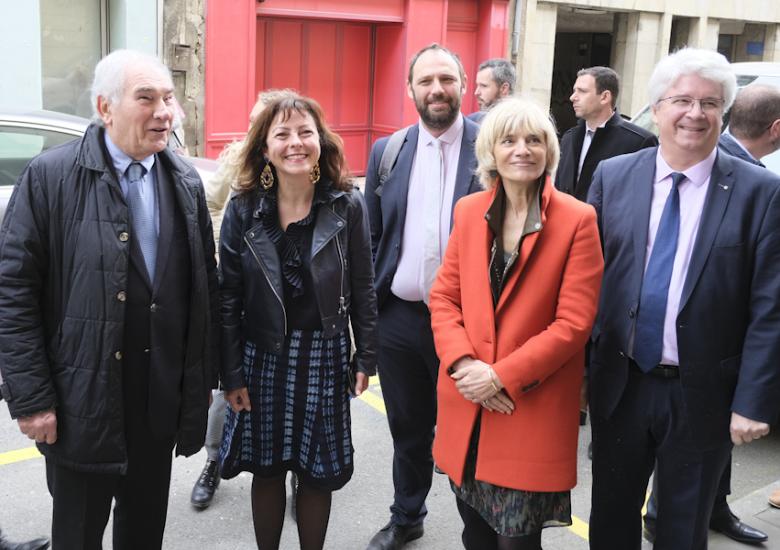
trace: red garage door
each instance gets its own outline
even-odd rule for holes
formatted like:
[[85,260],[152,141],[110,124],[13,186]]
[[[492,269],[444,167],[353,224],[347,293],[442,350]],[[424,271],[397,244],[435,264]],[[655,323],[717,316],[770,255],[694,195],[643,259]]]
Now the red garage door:
[[329,124],[343,139],[350,168],[356,174],[364,174],[370,144],[372,72],[374,44],[374,33],[372,24],[321,20],[302,21],[280,18],[257,18],[256,88],[258,92],[270,88],[292,88],[316,99],[324,109]]

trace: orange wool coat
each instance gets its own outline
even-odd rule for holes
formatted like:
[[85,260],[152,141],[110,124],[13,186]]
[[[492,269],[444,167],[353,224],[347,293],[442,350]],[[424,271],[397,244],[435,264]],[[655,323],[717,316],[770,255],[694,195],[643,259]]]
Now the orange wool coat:
[[542,188],[541,209],[542,229],[523,238],[518,258],[504,286],[497,307],[493,307],[488,270],[492,236],[485,217],[496,191],[485,191],[462,198],[456,205],[453,228],[443,263],[431,291],[430,306],[436,349],[441,361],[438,382],[438,418],[433,450],[435,462],[456,484],[461,485],[469,441],[480,406],[463,398],[446,370],[461,357],[470,356],[491,365],[516,405],[513,414],[507,415],[483,409],[475,478],[500,486],[531,491],[566,491],[576,484],[579,396],[583,376],[584,350],[595,317],[603,268],[603,261],[594,208],[554,189],[549,177]]

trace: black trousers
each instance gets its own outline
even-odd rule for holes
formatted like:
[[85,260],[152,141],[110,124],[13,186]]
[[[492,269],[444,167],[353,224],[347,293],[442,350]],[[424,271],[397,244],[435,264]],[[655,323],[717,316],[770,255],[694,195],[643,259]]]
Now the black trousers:
[[[712,512],[712,518],[721,518],[728,517],[730,512],[730,508],[727,501],[727,497],[730,493],[731,465],[731,458],[730,456],[720,480]],[[651,493],[647,503],[645,518],[653,521],[657,520],[657,499],[656,495],[658,491],[657,476],[653,480]]]
[[394,501],[391,507],[392,520],[399,525],[412,525],[422,522],[427,512],[424,502],[431,487],[433,470],[432,447],[436,417],[436,388],[439,362],[435,352],[428,309],[423,302],[407,302],[390,294],[379,314],[379,334],[378,367],[384,400],[394,448],[393,463]]
[[590,527],[590,548],[594,550],[639,550],[641,546],[641,513],[649,477],[657,462],[658,504],[655,550],[704,550],[707,546],[708,526],[718,486],[732,447],[726,427],[722,443],[702,449],[692,441],[679,379],[658,378],[632,370],[622,399],[608,420],[592,415],[593,445],[593,479]]
[[128,449],[128,466],[126,475],[93,473],[76,471],[47,460],[46,467],[48,487],[53,499],[52,544],[58,550],[100,550],[113,499],[114,499],[113,550],[152,550],[161,548],[167,513],[173,446],[173,438],[161,441],[152,436],[145,414],[136,413],[128,423],[126,430]]

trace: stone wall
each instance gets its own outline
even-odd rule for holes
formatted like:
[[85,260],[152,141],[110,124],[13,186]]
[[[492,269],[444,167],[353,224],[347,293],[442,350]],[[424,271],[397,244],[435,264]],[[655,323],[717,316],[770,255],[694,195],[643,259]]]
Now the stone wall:
[[204,63],[205,16],[206,0],[165,0],[163,11],[162,55],[164,61],[170,68],[173,75],[177,98],[185,113],[183,124],[183,136],[191,155],[203,155],[205,70]]

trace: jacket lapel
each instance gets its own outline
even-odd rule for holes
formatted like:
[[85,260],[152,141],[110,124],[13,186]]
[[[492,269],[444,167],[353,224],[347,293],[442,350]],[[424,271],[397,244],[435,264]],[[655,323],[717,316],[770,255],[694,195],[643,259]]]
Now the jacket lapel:
[[419,134],[419,126],[416,124],[410,127],[400,151],[396,163],[396,169],[392,170],[388,179],[383,186],[384,187],[383,200],[391,200],[389,211],[396,212],[402,228],[406,216],[407,200],[413,162],[416,151]]
[[158,240],[158,246],[156,262],[155,275],[153,283],[154,294],[156,294],[160,284],[162,277],[165,272],[167,261],[172,240],[174,217],[174,198],[172,190],[172,183],[167,174],[167,171],[163,169],[159,157],[155,161],[157,185],[158,206],[160,222],[160,230]]
[[632,215],[633,225],[632,229],[634,248],[634,279],[641,282],[644,272],[648,230],[655,173],[656,154],[648,154],[632,173],[631,182],[626,185],[633,185],[633,210]]
[[458,200],[469,193],[472,181],[475,177],[476,165],[476,159],[474,151],[475,143],[479,127],[467,119],[464,119],[464,132],[461,142],[461,146],[451,209],[450,226],[450,231],[452,228],[454,207]]
[[[538,231],[528,234],[522,239],[518,255],[511,273],[502,290],[496,308],[496,316],[508,299],[518,282],[529,261],[546,223],[546,211],[553,193],[553,183],[549,176],[547,176],[541,194],[541,206],[540,211],[542,228]],[[487,266],[485,273],[488,273]]]
[[733,162],[728,155],[722,155],[718,152],[712,171],[699,226],[683,288],[679,310],[682,311],[697,283],[709,255],[735,185],[735,180],[733,176]]
[[579,174],[579,162],[586,129],[585,122],[584,120],[580,119],[575,128],[572,141],[572,149],[569,161],[570,178],[571,192],[573,195],[578,184]]

